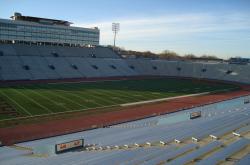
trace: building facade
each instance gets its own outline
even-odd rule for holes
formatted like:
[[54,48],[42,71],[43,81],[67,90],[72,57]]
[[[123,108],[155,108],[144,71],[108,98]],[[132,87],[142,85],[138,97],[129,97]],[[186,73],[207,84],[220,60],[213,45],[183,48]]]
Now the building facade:
[[80,46],[94,45],[93,46],[99,45],[100,30],[96,27],[94,28],[90,28],[74,27],[69,25],[73,24],[67,21],[51,19],[27,16],[23,16],[19,13],[15,13],[11,18],[13,19],[0,19],[0,42],[9,42],[16,43],[23,42],[39,44],[62,44]]

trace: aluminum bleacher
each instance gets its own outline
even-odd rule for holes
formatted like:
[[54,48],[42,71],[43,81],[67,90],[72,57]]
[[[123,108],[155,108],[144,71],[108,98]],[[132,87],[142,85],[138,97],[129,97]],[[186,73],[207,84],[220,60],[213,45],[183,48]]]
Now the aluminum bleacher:
[[[192,137],[193,140],[198,141],[210,135],[217,134],[213,137],[217,138],[215,137],[219,138],[219,134],[218,136],[217,133],[220,133],[221,129],[222,131],[223,129],[222,134],[228,133],[229,132],[235,129],[236,125],[235,128],[232,124],[233,123],[236,121],[240,122],[237,125],[238,126],[245,123],[245,121],[248,121],[248,118],[244,115],[237,114],[235,115],[231,115],[226,118],[225,117],[217,118],[214,121],[216,122],[210,122],[201,126],[203,126],[203,131],[200,131],[198,132],[194,135]],[[227,128],[224,132],[224,129],[228,127],[229,125],[230,129],[228,130]]]
[[112,65],[116,66],[117,70],[120,74],[120,75],[125,76],[134,76],[138,75],[134,70],[129,67],[125,60],[121,59],[107,59],[105,60],[109,60]]
[[32,79],[28,72],[24,68],[22,62],[18,56],[1,56],[0,58],[1,74],[2,74],[1,77],[5,80],[28,80]]
[[[229,132],[230,132],[250,122],[249,118],[247,117],[249,116],[243,116],[245,117],[241,117],[240,120],[236,120],[234,124],[231,124],[231,123],[223,127],[223,130],[219,130],[222,128],[217,128],[217,129],[213,131],[214,132],[210,134],[210,137],[218,139],[222,136]],[[239,122],[236,122],[237,121]]]
[[249,165],[250,159],[250,153],[246,155],[240,160],[238,160],[240,161],[234,164],[236,165]]
[[120,58],[111,48],[107,48],[99,46],[97,47],[95,47],[93,52],[94,52],[95,57],[98,58]]
[[204,159],[198,163],[196,164],[199,165],[207,165],[216,164],[220,162],[225,161],[232,155],[248,145],[249,145],[250,141],[249,139],[245,139],[243,138],[239,140],[219,151],[215,153],[211,156],[206,159]]
[[[248,96],[214,104],[217,108],[203,108],[201,110],[204,115],[200,118],[193,120],[186,119],[172,123],[168,121],[174,118],[178,119],[180,117],[198,110],[196,108],[166,115],[158,116],[141,120],[115,125],[109,128],[101,128],[54,137],[21,143],[16,146],[22,146],[26,148],[32,148],[35,155],[40,148],[52,148],[53,151],[56,143],[64,141],[70,141],[73,139],[84,138],[85,144],[95,144],[93,148],[89,147],[88,150],[68,152],[57,155],[54,153],[45,157],[33,157],[25,155],[28,151],[18,154],[16,148],[10,148],[5,152],[5,147],[0,147],[0,162],[7,165],[16,164],[25,164],[30,165],[35,164],[39,165],[46,164],[69,164],[73,165],[90,164],[121,164],[125,165],[140,164],[156,164],[160,163],[175,164],[195,163],[204,164],[208,161],[208,164],[214,164],[214,162],[230,160],[231,156],[239,151],[244,151],[249,143],[249,139],[243,138],[237,138],[231,135],[232,141],[228,137],[222,137],[218,140],[214,141],[208,138],[212,131],[221,132],[232,124],[237,126],[236,130],[243,129],[242,124],[249,120],[245,117],[250,115],[249,106],[241,101]],[[201,143],[192,143],[190,139],[192,136],[196,137],[202,133],[204,131],[206,136],[201,137]],[[180,144],[173,143],[175,139],[179,139],[180,137],[184,138]],[[7,155],[12,155],[12,159],[6,159]],[[231,144],[224,143],[229,140]],[[242,161],[248,158],[242,158]],[[213,114],[208,116],[208,113]],[[213,107],[215,106],[207,105]]]
[[40,54],[37,48],[37,46],[33,45],[29,45],[25,46],[21,44],[17,44],[13,45],[13,47],[14,48],[16,53],[18,54],[16,55],[23,56],[39,56]]
[[93,67],[89,61],[88,59],[90,58],[74,57],[65,57],[70,63],[76,65],[78,69],[78,70],[84,78],[85,77],[102,77],[102,74],[99,68],[93,68]]
[[55,67],[55,71],[59,74],[61,78],[79,78],[83,77],[79,71],[71,66],[71,65],[67,60],[66,61],[64,57],[44,57],[49,64],[54,66]]
[[145,165],[149,165],[158,164],[163,162],[167,162],[174,158],[187,152],[190,151],[194,150],[199,145],[195,144],[191,143],[192,144],[188,144],[180,148],[175,150],[171,150],[170,152],[165,152],[150,160],[143,163]]
[[2,54],[7,56],[12,55],[19,55],[17,53],[11,44],[0,44],[0,50],[2,53]]
[[122,165],[126,165],[141,164],[151,160],[152,159],[156,158],[157,157],[163,153],[170,152],[177,149],[176,146],[172,145],[166,147],[165,148],[159,149],[153,152],[145,152],[147,150],[144,150],[144,153],[143,155],[134,157],[133,159],[127,160],[124,162],[120,164]]
[[[231,65],[224,63],[212,63],[190,62],[147,59],[142,58],[134,59],[123,59],[110,48],[98,46],[99,47],[75,47],[40,45],[7,44],[6,44],[0,44],[0,58],[1,60],[0,65],[1,71],[0,80],[12,80],[47,79],[79,78],[86,77],[101,77],[142,76],[168,76],[183,77],[200,78],[221,80],[239,82],[250,83],[250,72],[248,72],[250,65],[238,66],[240,65]],[[54,66],[53,71],[48,71],[49,64]],[[24,70],[22,65],[28,65],[29,70]],[[30,61],[35,60],[34,64]],[[49,72],[41,72],[46,70]]]
[[245,126],[241,128],[240,128],[233,132],[234,135],[238,136],[242,136],[248,132],[250,132],[250,125],[247,125]]
[[210,143],[209,144],[198,149],[193,151],[193,152],[187,154],[174,160],[169,163],[166,163],[170,165],[186,164],[193,161],[197,158],[201,156],[206,154],[206,153],[210,152],[215,149],[223,145],[222,144],[222,143],[218,141],[214,141]]

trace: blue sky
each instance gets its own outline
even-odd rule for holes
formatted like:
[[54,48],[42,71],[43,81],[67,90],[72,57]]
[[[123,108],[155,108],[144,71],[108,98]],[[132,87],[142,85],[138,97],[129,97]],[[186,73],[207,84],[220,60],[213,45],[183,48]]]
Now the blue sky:
[[102,45],[112,44],[113,35],[111,29],[111,22],[120,22],[121,29],[118,35],[117,45],[129,49],[147,51],[160,52],[164,50],[172,50],[182,55],[192,53],[199,55],[207,54],[208,55],[216,55],[222,58],[227,58],[233,56],[250,57],[250,0],[87,0],[22,0],[0,0],[0,18],[9,18],[15,11],[23,13],[25,15],[68,20],[75,23],[74,26],[92,27],[97,26],[101,29],[101,36],[100,41]]

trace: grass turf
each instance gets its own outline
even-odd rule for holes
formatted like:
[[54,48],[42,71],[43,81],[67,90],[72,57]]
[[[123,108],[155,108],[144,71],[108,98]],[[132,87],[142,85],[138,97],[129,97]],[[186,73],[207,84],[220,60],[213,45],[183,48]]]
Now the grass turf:
[[[83,111],[89,109],[100,107],[105,107],[140,101],[171,97],[204,92],[217,91],[219,90],[235,88],[235,85],[223,84],[214,84],[200,81],[169,79],[163,78],[165,79],[155,79],[133,80],[111,81],[88,82],[80,83],[43,84],[19,85],[8,87],[0,87],[0,98],[5,101],[10,105],[22,116],[30,116],[56,113],[70,111]],[[15,116],[8,115],[0,113],[0,120],[11,118],[15,118]]]

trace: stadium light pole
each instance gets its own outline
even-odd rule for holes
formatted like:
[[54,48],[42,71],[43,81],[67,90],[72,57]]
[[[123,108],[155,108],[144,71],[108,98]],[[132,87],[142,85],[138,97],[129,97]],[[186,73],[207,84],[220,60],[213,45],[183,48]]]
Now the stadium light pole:
[[114,49],[116,45],[116,38],[117,34],[120,29],[120,23],[112,23],[112,30],[114,34]]

